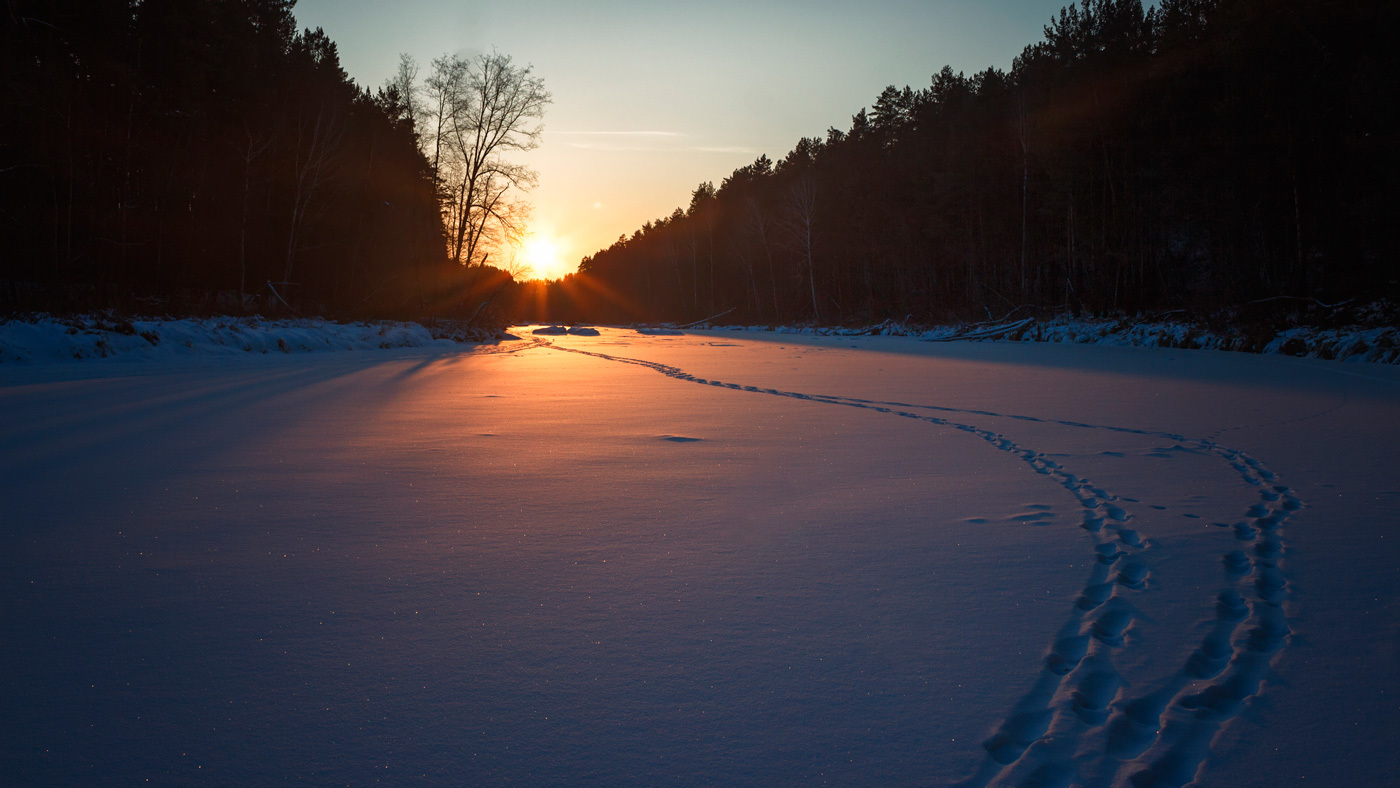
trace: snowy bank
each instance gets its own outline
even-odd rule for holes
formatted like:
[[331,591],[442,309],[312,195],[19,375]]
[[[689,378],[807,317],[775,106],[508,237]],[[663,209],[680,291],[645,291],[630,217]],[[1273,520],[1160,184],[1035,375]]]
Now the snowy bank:
[[1077,318],[1063,316],[1046,319],[1025,319],[927,327],[910,326],[892,321],[864,327],[762,326],[715,326],[719,329],[836,336],[907,336],[930,341],[977,341],[992,340],[1222,350],[1337,360],[1400,364],[1400,329],[1393,326],[1294,327],[1278,331],[1257,327],[1212,328],[1184,321],[1144,321],[1125,318]]
[[132,360],[151,360],[193,356],[235,356],[247,354],[294,353],[424,347],[451,347],[459,343],[490,340],[487,332],[448,322],[430,327],[417,323],[388,321],[345,323],[316,319],[271,320],[256,318],[133,319],[86,316],[67,318],[39,316],[32,318],[0,321],[0,363],[25,362],[59,362],[117,357]]

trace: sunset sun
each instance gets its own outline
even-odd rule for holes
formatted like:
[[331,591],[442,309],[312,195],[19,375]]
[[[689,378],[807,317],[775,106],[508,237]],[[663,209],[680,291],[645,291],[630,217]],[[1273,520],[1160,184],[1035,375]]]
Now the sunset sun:
[[560,245],[557,240],[549,237],[536,235],[528,239],[522,247],[522,258],[530,267],[534,276],[544,279],[554,279],[564,276],[566,266],[562,259]]

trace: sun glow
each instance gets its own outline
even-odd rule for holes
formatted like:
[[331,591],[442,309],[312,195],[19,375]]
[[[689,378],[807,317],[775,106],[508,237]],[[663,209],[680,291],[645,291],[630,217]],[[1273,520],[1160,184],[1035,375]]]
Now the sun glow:
[[556,279],[565,275],[567,267],[562,258],[560,244],[557,239],[536,235],[529,238],[522,247],[522,257],[524,262],[530,266],[533,276],[544,279]]

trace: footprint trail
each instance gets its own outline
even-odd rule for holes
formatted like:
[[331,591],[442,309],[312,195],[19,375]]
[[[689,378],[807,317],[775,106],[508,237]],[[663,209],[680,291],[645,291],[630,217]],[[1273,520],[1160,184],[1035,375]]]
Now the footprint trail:
[[[1288,643],[1290,629],[1283,605],[1291,599],[1284,567],[1283,526],[1304,503],[1256,458],[1212,440],[1156,431],[941,406],[878,401],[757,387],[697,377],[671,365],[544,343],[531,346],[591,356],[609,361],[644,367],[678,380],[734,390],[869,410],[967,432],[999,450],[1011,453],[1074,497],[1083,508],[1081,527],[1095,539],[1095,551],[1089,576],[1049,648],[1040,673],[983,746],[986,753],[982,766],[956,786],[967,788],[995,785],[1108,787],[1126,782],[1137,788],[1177,788],[1193,780],[1209,758],[1214,736],[1243,710],[1269,677],[1271,662]],[[952,419],[952,415],[1008,419],[1163,438],[1175,442],[1171,449],[1213,455],[1224,461],[1244,483],[1258,489],[1259,501],[1231,526],[1239,547],[1220,556],[1225,585],[1218,590],[1215,621],[1184,665],[1143,694],[1130,695],[1113,659],[1133,645],[1128,635],[1139,613],[1132,598],[1151,589],[1151,542],[1127,525],[1134,517],[1120,498],[1046,456],[990,429]]]

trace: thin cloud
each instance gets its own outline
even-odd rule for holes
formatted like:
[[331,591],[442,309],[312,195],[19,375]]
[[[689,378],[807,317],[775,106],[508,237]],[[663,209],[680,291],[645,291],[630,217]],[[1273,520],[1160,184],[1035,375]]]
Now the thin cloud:
[[755,150],[746,146],[689,145],[679,144],[681,140],[695,136],[676,132],[656,131],[561,131],[553,134],[575,137],[580,139],[564,142],[565,146],[572,149],[607,152],[686,152],[720,154],[754,154]]
[[647,131],[554,131],[545,133],[561,136],[617,136],[640,137],[684,137],[684,134],[666,131]]
[[751,154],[757,152],[753,149],[740,146],[698,146],[687,149],[698,152],[730,154],[728,153]]
[[583,150],[617,152],[651,152],[665,150],[676,150],[676,148],[659,148],[633,144],[601,142],[572,142],[565,145],[569,148]]

